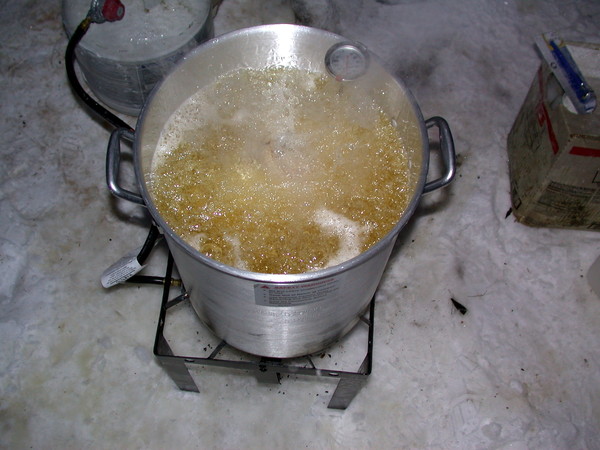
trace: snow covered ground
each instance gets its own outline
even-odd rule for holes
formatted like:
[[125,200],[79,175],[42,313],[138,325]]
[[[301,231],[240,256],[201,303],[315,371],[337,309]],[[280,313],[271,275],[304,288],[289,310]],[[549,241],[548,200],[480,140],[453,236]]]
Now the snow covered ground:
[[[74,97],[66,80],[63,56],[67,41],[61,23],[59,2],[0,2],[2,137],[0,183],[0,446],[10,448],[544,448],[600,449],[600,300],[587,283],[586,272],[600,253],[599,232],[528,228],[505,216],[510,207],[506,138],[540,62],[532,43],[538,34],[550,30],[597,40],[600,35],[600,3],[596,1],[487,0],[311,1],[224,0],[216,20],[216,34],[263,23],[295,21],[291,5],[306,24],[324,27],[361,42],[377,53],[413,92],[426,118],[440,115],[450,122],[460,167],[451,187],[424,197],[418,212],[401,234],[377,294],[373,374],[346,411],[326,409],[334,384],[303,377],[284,378],[279,386],[258,384],[252,376],[207,369],[197,372],[200,394],[180,392],[151,354],[160,301],[160,288],[125,285],[105,290],[98,281],[103,270],[129,250],[142,244],[148,221],[142,209],[111,199],[104,182],[104,159],[109,130],[88,115]],[[464,316],[453,306],[452,298],[469,309]]]

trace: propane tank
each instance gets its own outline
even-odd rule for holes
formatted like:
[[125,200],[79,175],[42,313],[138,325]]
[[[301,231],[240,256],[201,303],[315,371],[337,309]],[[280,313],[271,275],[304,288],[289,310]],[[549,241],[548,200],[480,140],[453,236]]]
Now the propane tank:
[[105,105],[119,112],[133,116],[138,115],[152,89],[184,55],[201,43],[213,37],[213,20],[220,0],[122,0],[66,0],[62,1],[63,23],[69,38],[85,17],[90,17],[93,23],[76,48],[75,55],[83,76],[90,90]]

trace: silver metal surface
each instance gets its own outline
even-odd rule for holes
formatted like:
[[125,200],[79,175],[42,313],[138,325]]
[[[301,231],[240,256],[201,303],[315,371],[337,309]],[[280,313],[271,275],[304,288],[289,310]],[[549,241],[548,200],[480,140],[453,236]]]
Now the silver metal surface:
[[[357,80],[344,83],[360,83],[394,121],[407,142],[412,143],[412,200],[392,231],[373,247],[356,257],[336,266],[322,270],[299,274],[264,274],[251,272],[224,265],[198,252],[173,232],[165,222],[154,204],[146,183],[152,160],[161,131],[172,113],[199,89],[223,74],[244,68],[262,69],[274,66],[287,66],[327,74],[324,55],[332,45],[344,41],[343,37],[322,30],[292,25],[268,25],[238,31],[209,41],[187,56],[152,94],[139,119],[134,144],[135,169],[142,196],[154,220],[162,228],[195,311],[204,323],[229,344],[248,353],[272,357],[289,357],[308,354],[320,350],[341,337],[355,325],[368,305],[378,285],[399,231],[413,214],[424,188],[428,168],[429,150],[425,124],[420,111],[412,96],[400,81],[390,75],[374,57],[367,72]],[[276,294],[284,291],[283,303],[271,302],[270,290]],[[314,298],[306,302],[306,293],[314,293]]]

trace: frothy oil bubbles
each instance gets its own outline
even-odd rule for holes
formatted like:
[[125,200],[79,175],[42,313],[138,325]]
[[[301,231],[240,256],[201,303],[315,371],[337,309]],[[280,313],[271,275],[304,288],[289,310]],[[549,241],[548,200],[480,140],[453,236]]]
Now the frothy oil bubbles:
[[220,77],[216,82],[201,89],[174,114],[164,129],[154,158],[149,188],[158,210],[173,230],[191,245],[208,256],[226,264],[260,273],[299,273],[321,269],[346,261],[371,247],[394,227],[413,195],[407,150],[400,134],[380,108],[356,84],[341,84],[330,77],[290,68],[274,68],[266,70],[246,69]]

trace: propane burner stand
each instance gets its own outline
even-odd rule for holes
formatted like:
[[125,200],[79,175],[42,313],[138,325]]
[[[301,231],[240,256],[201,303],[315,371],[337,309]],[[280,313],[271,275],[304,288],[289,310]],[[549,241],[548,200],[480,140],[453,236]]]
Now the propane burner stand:
[[[184,391],[199,392],[198,386],[192,377],[188,368],[188,364],[200,366],[215,366],[252,373],[259,382],[279,384],[282,374],[300,375],[339,379],[338,383],[328,405],[332,409],[346,409],[356,395],[365,384],[372,368],[372,358],[374,323],[374,310],[375,298],[371,300],[368,313],[360,319],[368,327],[367,348],[367,354],[357,371],[334,370],[318,368],[314,363],[310,354],[301,358],[283,359],[261,357],[245,354],[246,359],[240,360],[231,360],[219,358],[219,354],[228,345],[225,341],[221,341],[208,357],[200,357],[175,355],[164,335],[166,318],[170,308],[182,302],[188,301],[188,295],[185,291],[171,300],[172,277],[174,261],[169,252],[165,276],[162,281],[163,287],[163,293],[160,313],[154,345],[154,354],[161,365],[179,388]],[[293,362],[300,359],[305,361],[303,365],[294,364]],[[157,277],[152,277],[153,282],[157,282]],[[139,277],[140,282],[145,277]]]

